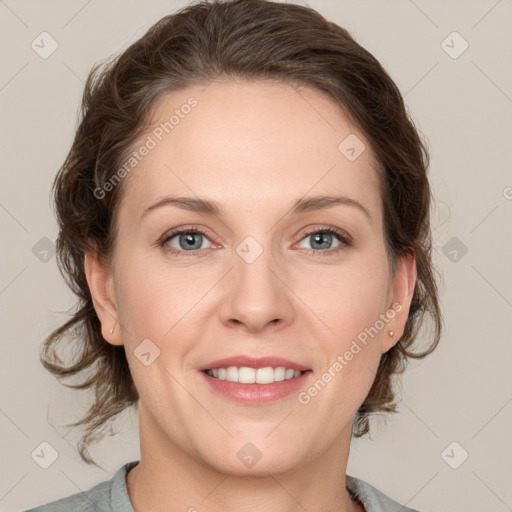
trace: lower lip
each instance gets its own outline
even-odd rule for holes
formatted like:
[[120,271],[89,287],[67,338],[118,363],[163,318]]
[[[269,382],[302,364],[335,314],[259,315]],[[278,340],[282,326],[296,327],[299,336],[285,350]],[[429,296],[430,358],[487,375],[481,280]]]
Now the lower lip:
[[222,380],[210,376],[204,372],[200,372],[202,376],[213,390],[227,398],[237,402],[255,404],[266,403],[278,400],[288,396],[303,387],[311,372],[312,371],[305,371],[298,377],[287,380],[266,384],[246,384]]

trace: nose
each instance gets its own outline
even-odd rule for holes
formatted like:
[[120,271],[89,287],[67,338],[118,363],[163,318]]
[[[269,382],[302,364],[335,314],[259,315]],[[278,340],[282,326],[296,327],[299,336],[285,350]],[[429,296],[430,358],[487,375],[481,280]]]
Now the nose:
[[294,312],[292,283],[288,282],[291,278],[283,267],[278,265],[272,255],[270,250],[264,250],[256,260],[251,262],[246,261],[236,253],[233,254],[234,262],[234,267],[229,274],[227,282],[224,288],[224,294],[219,312],[221,321],[228,326],[241,328],[251,333],[256,333],[268,329],[281,329],[293,322]]

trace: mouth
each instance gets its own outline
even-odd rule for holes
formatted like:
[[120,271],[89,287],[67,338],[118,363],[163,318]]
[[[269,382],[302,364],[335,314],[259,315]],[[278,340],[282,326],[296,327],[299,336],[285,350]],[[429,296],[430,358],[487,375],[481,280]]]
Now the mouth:
[[244,384],[271,384],[276,382],[280,382],[297,378],[303,375],[304,371],[296,370],[292,368],[287,368],[283,366],[273,367],[269,366],[260,368],[255,368],[244,366],[239,367],[235,366],[230,366],[203,370],[208,375],[213,378],[225,381]]
[[279,400],[299,391],[305,385],[309,382],[309,377],[312,373],[311,369],[299,363],[278,357],[264,357],[236,356],[211,362],[199,369],[205,383],[216,395],[248,405],[252,404],[256,405]]

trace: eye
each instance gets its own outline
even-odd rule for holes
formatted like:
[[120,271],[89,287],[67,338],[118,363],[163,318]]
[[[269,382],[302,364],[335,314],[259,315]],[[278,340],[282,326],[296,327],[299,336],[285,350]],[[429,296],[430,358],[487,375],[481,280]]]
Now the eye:
[[[351,238],[343,232],[337,229],[330,227],[320,228],[307,232],[302,240],[311,240],[312,247],[310,250],[313,254],[328,253],[328,254],[337,253],[342,250],[343,250],[351,245]],[[333,249],[332,245],[333,242],[337,242]]]
[[[188,256],[200,254],[202,250],[207,248],[204,244],[209,239],[206,233],[197,227],[188,227],[175,230],[165,235],[159,244],[165,251],[170,252],[179,256]],[[317,228],[306,233],[301,241],[311,239],[312,248],[309,248],[300,246],[315,255],[331,255],[339,252],[352,245],[352,240],[350,236],[342,231],[332,227],[327,227],[323,228]],[[332,244],[337,242],[333,249]]]
[[166,234],[160,244],[165,250],[178,255],[186,255],[195,254],[205,248],[204,244],[205,240],[209,240],[206,234],[201,230],[197,228],[186,228],[182,229],[178,229],[170,233]]

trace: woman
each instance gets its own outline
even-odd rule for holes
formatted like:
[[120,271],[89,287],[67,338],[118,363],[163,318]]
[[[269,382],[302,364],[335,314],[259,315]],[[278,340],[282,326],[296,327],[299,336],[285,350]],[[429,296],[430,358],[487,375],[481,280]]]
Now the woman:
[[[367,483],[346,474],[351,437],[367,434],[372,412],[395,412],[392,378],[404,370],[408,357],[422,358],[438,345],[442,324],[432,263],[429,215],[431,194],[427,177],[428,154],[406,110],[400,92],[380,64],[345,31],[308,7],[258,0],[198,3],[162,19],[104,69],[93,69],[86,84],[81,119],[72,148],[55,181],[54,194],[60,228],[58,252],[60,267],[80,302],[75,315],[46,339],[41,361],[57,376],[83,375],[82,387],[95,389],[95,402],[80,423],[88,427],[78,450],[86,463],[94,463],[86,449],[107,421],[132,404],[138,407],[141,457],[120,468],[112,479],[84,492],[35,509],[39,511],[95,510],[150,511],[410,511]],[[425,313],[432,317],[435,329],[426,351],[413,350]],[[77,347],[75,361],[58,361],[58,343],[70,335]]]

